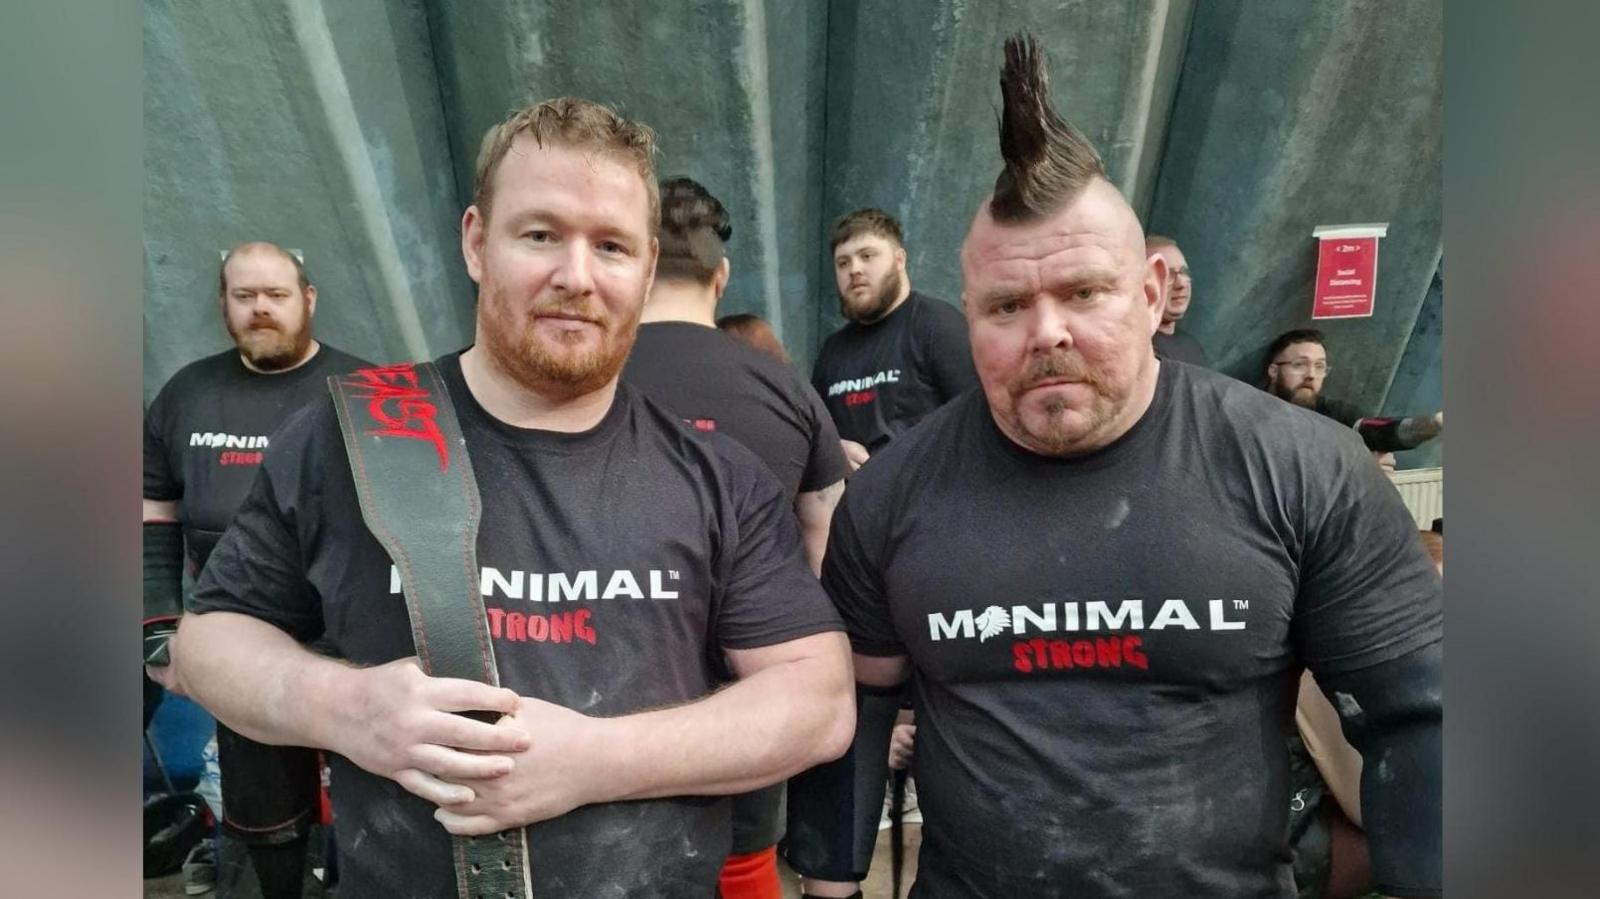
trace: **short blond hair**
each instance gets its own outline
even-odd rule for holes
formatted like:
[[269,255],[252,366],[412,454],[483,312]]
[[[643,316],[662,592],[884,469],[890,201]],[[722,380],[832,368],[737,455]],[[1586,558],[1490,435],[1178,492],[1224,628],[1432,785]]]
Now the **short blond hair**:
[[646,187],[649,204],[649,232],[654,237],[659,226],[660,202],[654,163],[656,148],[655,134],[649,126],[622,116],[610,106],[575,97],[559,97],[528,105],[514,111],[503,121],[489,128],[482,139],[474,170],[473,201],[485,219],[489,219],[493,196],[494,176],[517,136],[524,132],[529,133],[540,147],[557,146],[589,151],[611,157],[635,169]]

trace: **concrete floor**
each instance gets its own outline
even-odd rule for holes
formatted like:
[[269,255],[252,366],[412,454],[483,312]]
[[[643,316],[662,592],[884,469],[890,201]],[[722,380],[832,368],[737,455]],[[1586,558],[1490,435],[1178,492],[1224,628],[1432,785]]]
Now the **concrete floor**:
[[[891,894],[889,830],[879,832],[873,867],[863,887],[864,899],[895,899]],[[145,881],[144,896],[148,899],[185,899],[182,873]],[[907,886],[914,880],[921,835],[919,825],[908,824],[905,829],[906,842],[904,882]],[[799,877],[780,861],[780,874],[782,878],[785,899],[799,899]],[[243,878],[242,888],[234,890],[232,896],[223,896],[218,890],[206,895],[212,899],[237,899],[256,896],[253,882],[248,878]],[[304,899],[322,899],[327,895],[315,881],[308,881]],[[239,863],[233,852],[224,850],[223,866]]]

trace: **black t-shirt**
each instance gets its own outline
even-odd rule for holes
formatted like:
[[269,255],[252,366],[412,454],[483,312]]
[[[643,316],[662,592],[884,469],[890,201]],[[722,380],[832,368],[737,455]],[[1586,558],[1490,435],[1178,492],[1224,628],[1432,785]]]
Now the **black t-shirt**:
[[[722,650],[766,646],[840,627],[837,616],[805,562],[792,508],[776,480],[749,451],[719,434],[700,434],[623,384],[600,424],[585,433],[562,433],[515,428],[488,415],[467,390],[456,353],[439,360],[466,442],[483,503],[477,554],[501,684],[520,693],[602,717],[622,715],[701,698],[726,676]],[[284,425],[255,485],[196,586],[195,609],[236,611],[264,619],[303,641],[322,634],[336,655],[365,666],[415,654],[398,575],[363,522],[331,401],[312,403]],[[709,896],[729,846],[729,803],[722,797],[684,797],[586,806],[528,829],[535,896]],[[431,818],[434,806],[334,755],[333,795],[341,854],[341,896],[432,897],[456,894],[448,834]]]
[[[838,434],[820,399],[794,368],[712,327],[686,322],[657,322],[642,325],[623,374],[624,380],[684,419],[693,428],[727,434],[751,450],[778,477],[791,501],[800,492],[816,491],[840,481],[849,473]],[[783,836],[782,783],[734,798],[732,852],[752,852],[776,843]]]
[[1133,429],[1109,447],[1071,461],[1036,456],[1001,435],[980,392],[964,396],[892,443],[882,454],[891,464],[868,465],[854,475],[834,521],[822,581],[842,612],[858,653],[911,656],[918,727],[914,767],[925,826],[915,896],[1293,897],[1286,828],[1290,802],[1286,752],[1301,667],[1326,675],[1376,665],[1441,638],[1440,586],[1402,502],[1353,433],[1230,378],[1189,365],[1162,365],[1153,404]]
[[956,307],[913,291],[899,307],[882,320],[866,326],[851,321],[826,339],[813,368],[812,385],[821,396],[842,438],[859,442],[874,452],[954,397],[978,385],[964,318]]
[[252,485],[272,433],[293,412],[312,398],[327,393],[326,376],[351,371],[367,364],[322,342],[318,351],[309,361],[290,371],[266,375],[246,368],[235,348],[197,361],[182,368],[165,384],[145,413],[143,498],[178,502],[191,571],[197,573]]
[[695,429],[725,433],[751,450],[777,476],[791,500],[800,492],[816,491],[842,480],[849,473],[836,428],[819,398],[792,367],[712,327],[684,322],[661,322],[642,325],[622,376],[652,399],[676,413]]
[[1155,353],[1159,358],[1183,362],[1207,368],[1213,368],[1212,364],[1202,345],[1193,336],[1181,331],[1176,331],[1171,335],[1158,331],[1153,336],[1153,344]]

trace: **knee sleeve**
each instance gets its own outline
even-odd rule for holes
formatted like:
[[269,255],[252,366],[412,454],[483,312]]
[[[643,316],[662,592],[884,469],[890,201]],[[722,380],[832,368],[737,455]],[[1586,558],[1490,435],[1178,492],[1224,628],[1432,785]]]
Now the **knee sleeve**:
[[270,845],[249,845],[248,851],[258,882],[262,899],[301,899],[303,894],[305,861],[307,854],[307,839],[302,836],[290,842]]
[[857,685],[857,730],[850,749],[838,760],[813,768],[791,779],[785,855],[791,867],[803,876],[834,881],[863,881],[870,866],[885,789],[889,737],[899,709],[902,688],[882,689]]
[[223,825],[227,834],[250,846],[268,846],[303,841],[318,812],[320,777],[317,751],[311,748],[266,745],[248,739],[218,723],[218,754],[225,815]]

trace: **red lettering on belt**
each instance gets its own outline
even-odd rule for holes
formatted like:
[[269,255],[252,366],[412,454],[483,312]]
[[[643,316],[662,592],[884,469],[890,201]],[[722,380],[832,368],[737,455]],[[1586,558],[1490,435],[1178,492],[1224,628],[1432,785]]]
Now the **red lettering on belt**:
[[429,392],[419,386],[413,362],[395,365],[358,369],[349,376],[353,385],[364,390],[360,397],[369,401],[368,414],[381,426],[367,431],[370,435],[416,439],[431,443],[439,458],[441,472],[448,469],[449,454],[443,435],[436,422],[437,409]]

